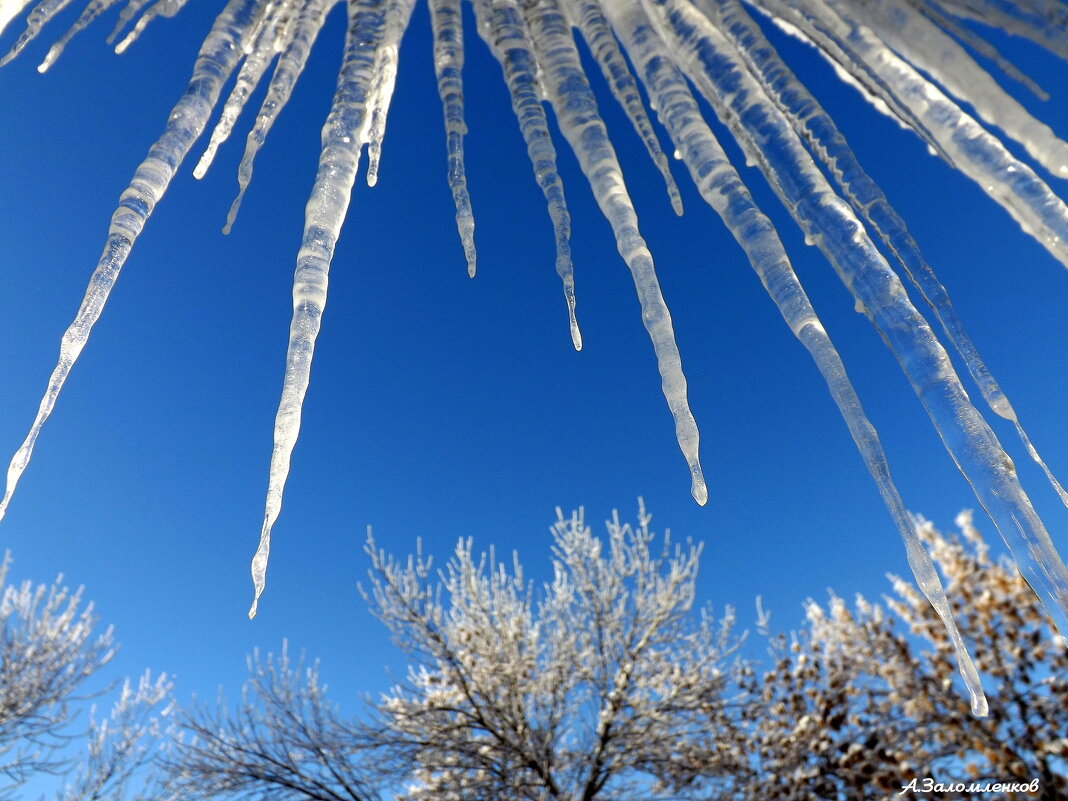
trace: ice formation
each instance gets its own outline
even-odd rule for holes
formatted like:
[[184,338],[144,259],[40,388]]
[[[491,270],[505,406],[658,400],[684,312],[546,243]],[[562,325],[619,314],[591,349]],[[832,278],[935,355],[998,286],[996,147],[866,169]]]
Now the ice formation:
[[[986,708],[977,674],[957,633],[943,589],[893,482],[880,441],[769,219],[761,212],[707,124],[697,97],[703,97],[765,176],[810,242],[818,246],[896,357],[943,441],[1063,634],[1068,632],[1068,573],[989,424],[970,400],[937,333],[909,299],[898,272],[914,283],[993,413],[1013,422],[1026,448],[1068,506],[1068,496],[1040,457],[956,314],[943,285],[879,187],[863,170],[834,122],[778,55],[758,20],[763,17],[814,47],[875,105],[922,138],[931,150],[975,181],[1055,257],[1068,267],[1068,208],[1041,174],[1068,178],[1068,145],[1024,109],[968,52],[972,50],[1042,97],[1043,91],[999,54],[973,24],[977,20],[1029,39],[1068,58],[1068,5],[1058,0],[744,0],[621,0],[470,0],[428,0],[438,87],[444,115],[448,181],[468,272],[476,274],[474,218],[464,165],[464,95],[462,77],[466,19],[497,59],[550,218],[574,347],[581,348],[569,241],[571,226],[546,104],[552,107],[563,140],[571,148],[612,231],[621,257],[632,276],[697,503],[706,503],[707,492],[698,456],[698,433],[669,313],[616,155],[575,42],[581,37],[661,174],[672,206],[682,214],[681,198],[641,93],[645,95],[701,195],[736,238],[784,319],[819,368],[906,544],[916,579],[951,633],[977,715]],[[252,175],[254,159],[294,87],[327,13],[338,0],[229,0],[201,48],[189,85],[122,197],[82,306],[62,340],[60,356],[29,434],[11,461],[0,511],[2,517],[48,415],[142,227],[218,103],[223,85],[238,72],[195,174],[201,177],[232,130],[249,96],[274,64],[265,98],[247,137],[236,199],[225,224],[231,226]],[[323,130],[318,173],[307,206],[293,289],[293,314],[260,543],[252,563],[256,604],[263,590],[272,527],[278,517],[327,291],[328,271],[365,145],[368,152],[367,183],[375,183],[402,40],[416,0],[347,0],[348,28],[336,93]],[[25,28],[3,61],[16,57],[69,0],[0,0],[0,29],[25,12]],[[111,36],[121,53],[154,17],[177,14],[185,0],[129,0]],[[41,71],[52,65],[70,38],[111,7],[115,0],[90,0],[79,18],[46,54]],[[1018,143],[1038,167],[1016,158],[999,136]]]

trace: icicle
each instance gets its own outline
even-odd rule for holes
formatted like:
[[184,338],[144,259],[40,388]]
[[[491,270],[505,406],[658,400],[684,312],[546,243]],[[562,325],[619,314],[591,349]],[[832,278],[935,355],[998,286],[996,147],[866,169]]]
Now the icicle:
[[35,38],[45,24],[68,5],[71,0],[41,0],[28,15],[25,30],[18,38],[7,54],[0,58],[0,66],[7,64],[17,56],[29,42]]
[[1030,155],[1053,173],[1062,177],[1068,176],[1068,144],[1056,137],[1050,128],[1033,117],[998,85],[989,74],[974,61],[960,45],[906,3],[883,0],[866,0],[862,2],[835,0],[818,0],[842,16],[847,16],[865,25],[886,44],[916,68],[925,71],[957,98],[972,105],[979,117],[988,123],[999,127],[1010,137],[1022,144]]
[[222,233],[229,234],[241,205],[244,195],[251,180],[255,158],[274,122],[291,95],[294,86],[306,63],[312,45],[322,26],[326,14],[338,0],[307,0],[301,5],[288,45],[280,56],[263,102],[257,115],[256,122],[246,138],[246,147],[238,169],[239,191],[228,213]]
[[152,20],[158,16],[173,17],[185,4],[188,0],[158,0],[140,17],[134,27],[115,48],[116,54],[122,54],[136,41]]
[[0,0],[0,33],[3,33],[7,26],[15,17],[20,15],[25,8],[29,5],[30,0]]
[[574,274],[570,248],[570,216],[567,209],[563,187],[556,165],[556,155],[539,93],[538,64],[528,32],[514,0],[476,0],[475,6],[480,32],[501,64],[512,103],[537,181],[547,201],[549,215],[553,225],[556,245],[556,270],[561,279],[568,312],[571,337],[575,350],[581,350],[582,340],[577,320]]
[[113,44],[116,39],[123,28],[147,5],[150,0],[130,0],[122,10],[114,27],[106,40],[108,44]]
[[460,0],[429,0],[428,4],[431,18],[434,40],[434,58],[438,89],[443,110],[448,158],[448,181],[456,211],[456,223],[467,264],[469,277],[474,277],[476,272],[476,251],[474,241],[474,219],[467,185],[464,158],[464,136],[466,132],[462,75],[464,57],[462,19]]
[[74,320],[63,335],[58,362],[51,376],[36,417],[24,442],[13,457],[8,469],[5,493],[0,505],[0,520],[5,513],[18,481],[29,462],[34,445],[76,360],[80,354],[134,243],[192,143],[200,135],[217,100],[223,83],[235,66],[241,53],[240,42],[254,22],[258,8],[256,0],[231,0],[215,21],[199,52],[187,90],[170,113],[165,130],[137,169],[129,186],[122,194],[119,205],[112,217],[107,241],[84,298]]
[[74,24],[64,33],[62,37],[53,44],[42,62],[37,68],[40,73],[46,72],[57,60],[71,39],[78,33],[84,29],[102,13],[112,7],[118,0],[91,0]]
[[281,509],[283,491],[300,425],[302,403],[308,387],[314,346],[326,300],[329,268],[334,248],[348,208],[362,146],[368,141],[375,65],[386,25],[384,0],[351,0],[344,56],[331,109],[322,131],[322,147],[316,179],[306,206],[303,239],[297,258],[293,289],[293,311],[282,391],[274,427],[274,441],[261,537],[251,565],[255,593],[248,617],[254,617],[265,585],[271,529]]
[[927,0],[931,5],[940,5],[960,16],[969,17],[989,25],[1000,28],[1009,33],[1030,39],[1056,55],[1068,58],[1068,39],[1065,35],[1065,14],[1063,4],[1059,17],[1050,6],[1044,11],[1033,3],[1021,4],[1004,0],[941,0],[937,3]]
[[864,61],[853,56],[847,43],[838,36],[836,31],[830,30],[820,16],[808,12],[794,0],[753,0],[752,6],[768,17],[770,21],[786,33],[813,47],[831,64],[837,75],[844,83],[854,86],[874,108],[894,121],[904,129],[915,133],[921,137],[932,154],[942,156],[949,160],[941,151],[939,145],[907,106],[903,105],[878,74],[873,71]]
[[219,146],[229,138],[234,125],[250,95],[256,88],[274,56],[288,44],[287,38],[292,32],[291,6],[272,3],[266,14],[264,22],[260,27],[250,45],[245,60],[240,69],[233,88],[223,107],[222,111],[203,154],[193,172],[194,178],[201,179],[210,167]]
[[523,9],[535,43],[546,86],[561,129],[568,140],[590,185],[602,212],[613,228],[618,249],[631,272],[641,304],[643,322],[652,340],[662,380],[662,389],[675,422],[676,436],[691,473],[693,498],[700,504],[707,503],[707,491],[698,456],[699,433],[687,399],[687,387],[669,313],[661,292],[650,253],[638,229],[637,217],[625,186],[619,164],[598,111],[593,93],[586,79],[566,20],[554,0],[527,0]]
[[945,13],[935,3],[925,3],[921,0],[907,0],[921,13],[937,26],[951,34],[974,51],[995,63],[1000,70],[1013,80],[1025,87],[1040,100],[1047,101],[1051,98],[1037,83],[1007,59],[989,42],[956,21]]
[[878,186],[865,172],[835,124],[811,94],[796,78],[737,0],[696,0],[697,7],[718,24],[730,38],[737,51],[791,122],[796,132],[807,140],[811,148],[823,161],[856,210],[863,214],[903,267],[907,275],[934,311],[947,335],[962,357],[988,405],[997,414],[1013,422],[1030,455],[1040,466],[1064,503],[1068,506],[1068,495],[1042,459],[1019,422],[1014,409],[980,356],[953,307],[948,294],[907,229],[906,224],[891,206]]
[[[1019,568],[1042,599],[1062,634],[1068,631],[1068,573],[1016,476],[1015,468],[987,423],[971,404],[945,352],[922,316],[912,305],[899,280],[867,237],[862,225],[834,193],[781,112],[762,93],[722,35],[689,5],[675,0],[654,0],[667,36],[671,37],[690,77],[754,158],[801,227],[816,241],[845,284],[864,305],[866,314],[894,353],[949,451],[1016,557]],[[754,145],[758,135],[762,147]]]
[[704,200],[717,212],[746,253],[751,264],[791,330],[811,354],[832,395],[906,545],[907,557],[919,584],[945,626],[956,653],[959,670],[971,694],[973,713],[983,717],[989,712],[978,674],[957,628],[950,606],[929,555],[919,540],[893,480],[877,432],[867,418],[838,353],[812,307],[770,221],[761,213],[710,129],[706,125],[682,75],[678,72],[640,6],[608,5],[608,12],[651,96],[661,110],[661,117]]
[[635,131],[642,140],[651,158],[664,179],[669,198],[675,213],[680,217],[683,213],[682,198],[671,174],[667,159],[660,146],[645,109],[637,87],[613,34],[607,24],[599,0],[568,0],[568,6],[600,68],[614,96],[629,118]]
[[388,112],[396,81],[400,40],[408,25],[415,0],[390,0],[385,13],[385,29],[378,53],[376,65],[373,74],[373,82],[369,104],[371,112],[368,139],[368,165],[366,177],[367,184],[372,187],[376,185]]
[[[986,193],[1006,209],[1028,234],[1032,236],[1063,264],[1068,266],[1068,206],[1025,164],[1012,156],[1002,143],[962,110],[935,86],[889,49],[866,28],[837,16],[825,4],[805,4],[812,14],[821,14],[829,36],[837,36],[841,44],[848,37],[850,59],[877,73],[889,95],[908,107],[915,118],[914,128],[928,141],[933,141],[944,158],[981,186]],[[776,13],[795,16],[793,9],[776,0],[759,0]],[[826,42],[820,41],[821,53]]]

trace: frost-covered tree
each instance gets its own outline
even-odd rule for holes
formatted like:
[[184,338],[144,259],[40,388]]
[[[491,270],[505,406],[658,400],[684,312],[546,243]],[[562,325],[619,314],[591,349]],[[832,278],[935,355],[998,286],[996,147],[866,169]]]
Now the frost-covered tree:
[[415,799],[565,799],[569,801],[658,797],[649,777],[697,747],[716,756],[712,771],[727,770],[746,757],[736,744],[720,737],[729,706],[723,699],[738,666],[728,661],[738,642],[732,636],[733,612],[716,621],[708,609],[693,613],[700,546],[672,546],[668,534],[657,548],[645,508],[640,506],[637,525],[622,524],[616,515],[607,524],[607,542],[594,537],[580,510],[553,525],[553,580],[536,593],[515,559],[510,570],[490,555],[474,556],[470,540],[460,542],[439,583],[432,578],[430,560],[420,556],[399,563],[368,543],[373,565],[370,590],[373,612],[392,630],[396,643],[416,660],[404,684],[393,689],[379,706],[384,743],[405,763],[417,766],[406,796]]
[[977,789],[990,783],[1029,784],[1028,792],[995,791],[993,797],[1055,800],[1068,797],[1068,659],[1033,591],[1005,559],[993,560],[969,513],[958,516],[959,535],[946,536],[922,520],[919,529],[952,592],[955,613],[984,678],[991,713],[984,719],[973,717],[954,684],[954,650],[939,620],[913,584],[893,575],[893,595],[884,597],[885,608],[858,596],[852,608],[833,593],[826,605],[808,601],[806,624],[799,633],[771,637],[771,668],[747,673],[745,684],[750,702],[745,734],[750,763],[726,783],[715,783],[714,799],[772,798],[784,801],[859,801],[895,797],[914,778],[918,782],[906,797],[981,798],[992,796]]
[[384,797],[380,791],[386,780],[377,759],[383,757],[369,737],[367,727],[359,721],[342,715],[326,697],[326,686],[320,682],[316,663],[305,665],[302,659],[292,663],[284,645],[280,656],[260,657],[258,653],[248,660],[249,676],[236,709],[231,711],[221,694],[214,707],[196,703],[179,716],[184,737],[176,742],[174,752],[165,760],[168,777],[166,786],[176,797],[193,801],[212,799],[240,799],[247,801],[314,799],[318,801],[373,801]]
[[[96,624],[92,604],[82,602],[82,589],[72,592],[58,578],[50,586],[26,581],[14,586],[6,582],[11,559],[6,555],[0,570],[0,798],[21,798],[21,785],[40,773],[63,775],[65,783],[58,796],[59,801],[97,801],[101,799],[163,799],[140,774],[168,739],[160,720],[168,714],[171,681],[164,675],[143,674],[135,685],[125,680],[110,711],[102,715],[90,700],[107,695],[105,691],[87,694],[87,685],[110,661],[116,650],[111,628],[94,635]],[[144,793],[126,794],[135,781],[146,786]],[[88,707],[88,722],[78,721]]]
[[708,609],[694,611],[694,590],[700,547],[656,543],[643,507],[635,527],[610,519],[607,541],[594,536],[579,511],[553,525],[553,580],[538,589],[526,579],[517,558],[507,567],[490,554],[475,555],[470,540],[463,540],[440,573],[422,553],[398,562],[367,539],[372,568],[366,597],[412,663],[405,681],[390,689],[363,717],[345,720],[325,700],[315,669],[291,665],[287,658],[250,661],[250,679],[236,712],[196,707],[185,716],[183,727],[191,736],[177,751],[171,767],[175,782],[184,798],[368,800],[383,794],[412,799],[529,801],[657,798],[672,792],[654,777],[673,774],[675,763],[704,757],[703,769],[730,773],[747,760],[740,742],[733,738],[731,686],[739,676],[730,610],[717,621]]
[[[740,659],[730,610],[719,620],[693,606],[699,547],[655,546],[643,508],[636,526],[609,520],[607,541],[594,537],[578,511],[553,526],[553,580],[538,588],[526,580],[517,559],[508,567],[463,539],[442,571],[420,553],[400,562],[367,541],[373,569],[366,595],[410,662],[407,678],[358,715],[344,716],[327,699],[315,665],[256,656],[237,710],[197,705],[182,716],[186,737],[170,760],[172,790],[188,799],[371,801],[390,799],[519,801],[682,798],[704,801],[867,801],[895,797],[915,779],[911,797],[955,798],[1012,797],[1057,801],[1068,795],[1068,660],[1038,599],[1005,558],[994,560],[967,512],[959,516],[960,535],[945,536],[921,520],[916,527],[954,594],[956,613],[989,688],[990,715],[977,719],[957,687],[954,647],[938,617],[914,585],[892,575],[893,594],[881,606],[858,597],[852,609],[836,594],[824,606],[809,600],[803,629],[789,635],[772,633],[763,611],[756,624],[770,644],[768,664]],[[1027,791],[992,790],[994,784],[1027,785]]]

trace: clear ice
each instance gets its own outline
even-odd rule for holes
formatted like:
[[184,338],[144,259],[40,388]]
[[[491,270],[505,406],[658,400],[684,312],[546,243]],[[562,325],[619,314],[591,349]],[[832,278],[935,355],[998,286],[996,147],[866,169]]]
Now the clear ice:
[[[557,166],[557,143],[573,151],[635,286],[696,501],[708,499],[698,451],[699,439],[668,306],[577,43],[580,38],[663,178],[671,205],[681,214],[681,198],[660,138],[665,132],[702,198],[733,234],[785,321],[816,363],[903,539],[916,580],[950,633],[975,714],[986,713],[978,674],[956,629],[948,600],[893,480],[887,458],[842,362],[797,276],[774,226],[757,205],[709,126],[694,88],[769,182],[810,243],[817,246],[893,353],[950,453],[1063,634],[1068,633],[1068,574],[996,434],[968,395],[936,331],[909,299],[900,276],[914,283],[992,413],[1013,423],[1027,450],[1068,505],[1068,496],[1036,450],[949,301],[949,294],[885,195],[863,169],[836,124],[766,39],[767,20],[813,47],[870,102],[925,141],[930,151],[975,181],[1032,236],[1068,267],[1068,208],[1047,179],[1068,177],[1068,144],[1027,111],[968,51],[976,53],[1041,98],[1043,90],[995,49],[974,22],[1003,28],[1068,59],[1068,4],[1048,0],[745,0],[619,0],[428,0],[436,75],[444,118],[446,173],[468,274],[475,275],[474,217],[464,162],[464,24],[468,19],[498,61],[535,177],[546,201],[574,347],[581,348],[569,238],[572,224]],[[184,94],[121,199],[82,306],[62,339],[58,361],[26,440],[12,458],[0,510],[3,516],[40,432],[137,237],[191,146],[205,129],[230,73],[238,74],[195,173],[199,178],[232,132],[251,93],[274,63],[266,95],[247,135],[236,197],[223,229],[229,231],[251,178],[253,162],[294,87],[334,0],[229,0],[205,41]],[[416,0],[347,0],[348,28],[334,101],[323,129],[319,168],[309,200],[293,285],[293,313],[260,542],[253,561],[254,613],[265,583],[271,532],[278,517],[326,299],[332,254],[348,209],[362,150],[368,148],[367,184],[375,184],[403,39]],[[22,15],[26,24],[3,61],[16,57],[70,0],[0,0],[0,31]],[[111,35],[121,53],[155,17],[177,14],[185,0],[128,0]],[[71,37],[109,10],[116,0],[89,0],[77,20],[52,46],[38,69],[48,70]],[[1016,156],[1001,137],[1024,149],[1035,166]]]

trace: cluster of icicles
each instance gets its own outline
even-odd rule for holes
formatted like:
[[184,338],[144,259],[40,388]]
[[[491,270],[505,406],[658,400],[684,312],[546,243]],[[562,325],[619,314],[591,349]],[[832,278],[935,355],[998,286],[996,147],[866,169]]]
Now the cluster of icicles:
[[[693,91],[704,97],[767,179],[809,239],[820,248],[896,356],[941,437],[1063,633],[1068,633],[1068,574],[993,431],[966,394],[945,350],[871,236],[919,289],[992,410],[1014,423],[1030,455],[1044,466],[956,316],[944,289],[882,192],[861,168],[835,124],[777,54],[739,0],[471,0],[478,32],[498,60],[555,233],[556,255],[576,350],[581,347],[569,244],[570,222],[544,102],[552,106],[560,130],[578,160],[633,278],[697,502],[705,504],[707,493],[698,458],[698,436],[669,314],[619,166],[574,40],[578,30],[663,176],[671,203],[681,215],[681,200],[641,97],[641,86],[701,194],[732,232],[792,331],[811,352],[905,542],[914,576],[949,630],[976,715],[987,709],[977,673],[956,628],[939,579],[890,476],[884,452],[830,339],[814,311],[768,218],[760,211],[704,119]],[[932,151],[973,179],[1057,258],[1068,266],[1068,209],[1036,171],[1016,158],[984,125],[996,126],[1052,175],[1068,178],[1068,146],[1001,89],[962,45],[995,62],[1007,75],[1042,93],[960,19],[977,20],[1025,37],[1068,57],[1068,6],[1057,0],[748,0],[750,7],[813,46],[882,110],[922,137]],[[201,177],[272,61],[275,67],[239,164],[239,191],[225,225],[230,228],[252,174],[254,159],[295,84],[334,0],[228,0],[200,49],[191,80],[114,211],[105,247],[77,316],[62,338],[60,355],[30,432],[10,463],[0,516],[6,509],[44,423],[148,216],[219,102],[220,91],[236,68],[238,75],[195,173]],[[416,0],[348,0],[348,27],[335,98],[322,131],[322,149],[296,264],[293,314],[260,543],[252,564],[256,603],[264,587],[271,529],[279,513],[326,295],[331,258],[347,209],[363,145],[368,145],[367,183],[375,184],[400,45]],[[470,275],[475,275],[474,221],[464,172],[463,17],[461,0],[428,0],[457,226]],[[128,0],[111,39],[134,23],[115,49],[122,52],[154,17],[175,15],[186,0]],[[3,64],[16,55],[69,0],[39,0]],[[39,70],[50,67],[70,39],[116,1],[91,0],[73,26],[50,48]],[[0,0],[0,29],[22,12],[30,0]],[[1050,480],[1066,503],[1068,497],[1047,469]]]

